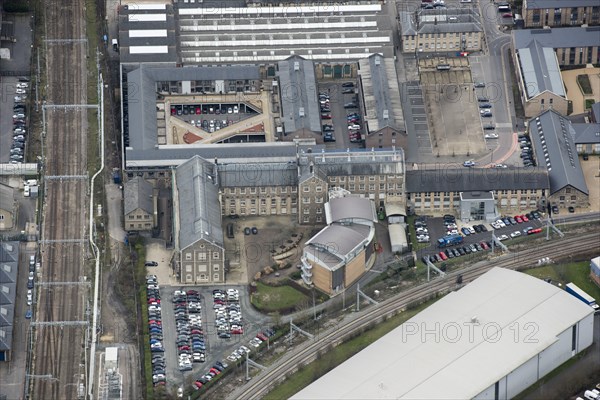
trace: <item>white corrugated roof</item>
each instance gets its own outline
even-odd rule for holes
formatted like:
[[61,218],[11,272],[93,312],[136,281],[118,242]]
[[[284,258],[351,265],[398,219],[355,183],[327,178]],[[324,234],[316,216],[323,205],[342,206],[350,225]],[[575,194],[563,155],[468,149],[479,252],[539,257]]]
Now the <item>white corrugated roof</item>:
[[[556,341],[559,334],[593,312],[591,308],[559,288],[531,276],[502,268],[495,268],[457,292],[452,292],[295,395],[292,399],[458,399],[473,398]],[[472,317],[477,317],[478,325],[471,324]],[[499,337],[493,336],[498,331]]]
[[128,4],[128,10],[132,11],[135,10],[166,10],[166,4]]
[[320,5],[297,6],[293,5],[289,7],[225,7],[218,9],[213,7],[197,8],[178,8],[179,15],[240,15],[277,16],[281,15],[285,16],[305,13],[309,15],[323,13],[327,14],[349,12],[377,12],[381,11],[381,4],[353,5],[326,4]]
[[139,37],[143,38],[150,37],[167,37],[167,30],[165,29],[144,29],[140,30],[129,30],[128,33],[130,38]]
[[164,54],[168,53],[168,46],[164,45],[166,46],[130,46],[129,51],[132,54]]
[[166,21],[167,19],[167,15],[165,14],[129,14],[128,17],[128,21],[131,22],[151,22]]

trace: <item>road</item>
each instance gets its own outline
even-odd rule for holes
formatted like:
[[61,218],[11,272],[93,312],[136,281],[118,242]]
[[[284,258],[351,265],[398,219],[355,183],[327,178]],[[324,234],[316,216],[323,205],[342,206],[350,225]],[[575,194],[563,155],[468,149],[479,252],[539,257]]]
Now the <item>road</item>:
[[[55,284],[59,282],[79,282],[84,275],[91,275],[84,263],[87,255],[86,226],[87,195],[88,179],[73,178],[61,180],[47,178],[55,176],[87,175],[87,135],[88,129],[87,110],[49,109],[45,111],[46,119],[44,146],[45,158],[45,201],[42,220],[40,249],[42,266],[37,278],[38,304],[36,312],[36,327],[33,334],[33,363],[29,373],[35,376],[30,383],[33,399],[77,399],[80,385],[85,385],[86,361],[84,342],[86,326],[76,326],[76,321],[85,321],[86,297],[90,295],[86,286],[75,284]],[[87,104],[86,58],[87,43],[81,41],[71,42],[55,42],[45,42],[46,104]],[[81,0],[66,2],[59,0],[46,0],[42,6],[45,11],[45,39],[80,39],[86,37],[85,2]],[[39,326],[39,322],[51,322],[51,325]],[[56,283],[50,286],[41,285],[40,282]]]
[[233,399],[251,399],[263,397],[268,391],[279,383],[287,374],[292,372],[301,364],[305,365],[314,360],[318,352],[324,350],[332,344],[338,344],[354,332],[386,316],[397,312],[416,300],[425,298],[435,293],[445,293],[456,288],[456,277],[461,274],[466,284],[494,267],[502,267],[512,269],[520,268],[533,264],[542,257],[548,256],[553,258],[583,251],[589,250],[589,241],[597,238],[597,232],[587,234],[560,240],[560,247],[555,241],[539,246],[526,254],[522,252],[508,254],[491,261],[482,262],[474,265],[465,270],[453,272],[440,279],[410,289],[398,295],[379,303],[376,307],[369,307],[361,313],[354,313],[334,327],[320,333],[317,340],[310,340],[305,342],[285,355],[267,370],[260,374],[227,397]]

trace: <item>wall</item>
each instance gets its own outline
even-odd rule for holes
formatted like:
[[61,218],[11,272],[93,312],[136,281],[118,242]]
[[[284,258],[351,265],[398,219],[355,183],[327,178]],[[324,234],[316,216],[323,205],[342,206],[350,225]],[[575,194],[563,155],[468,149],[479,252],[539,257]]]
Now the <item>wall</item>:
[[538,380],[538,360],[537,356],[534,356],[505,377],[503,380],[506,380],[506,398],[512,398],[530,386]]
[[366,270],[365,265],[366,261],[365,256],[365,249],[363,249],[357,256],[346,265],[346,272],[345,277],[344,284],[346,288],[356,281]]
[[565,208],[570,206],[577,207],[585,207],[589,206],[589,196],[575,189],[570,186],[567,186],[556,192],[549,197],[549,201],[554,205],[556,205],[560,208]]
[[297,212],[297,206],[298,198],[296,186],[265,186],[261,187],[230,187],[221,189],[221,197],[222,215],[233,215],[235,214],[243,216],[248,215],[295,215]]
[[568,100],[551,92],[546,91],[526,101],[524,105],[525,112],[525,116],[531,118],[538,116],[541,113],[547,110],[552,109],[563,115],[567,115],[568,107]]
[[5,230],[10,229],[12,228],[14,223],[13,218],[12,210],[0,209],[0,230]]
[[312,272],[313,276],[312,277],[312,281],[315,287],[328,294],[332,294],[332,282],[331,271],[316,264],[310,261],[309,261],[313,267]]
[[[596,6],[596,13],[593,13],[594,9],[591,7],[580,7],[574,6],[577,10],[576,15],[572,14],[572,7],[567,7],[556,9],[552,8],[546,9],[539,9],[527,8],[524,3],[523,10],[524,28],[533,28],[547,26],[553,27],[556,26],[578,26],[586,23],[589,25],[598,25],[600,22],[600,14]],[[535,7],[535,0],[528,1],[530,7]],[[535,18],[536,14],[538,18]]]
[[299,206],[298,218],[300,224],[326,224],[326,219],[324,209],[324,205],[327,200],[328,185],[324,180],[317,176],[312,176],[302,182],[299,186],[298,200]]
[[182,250],[180,254],[181,275],[180,279],[182,283],[207,283],[224,282],[224,249],[216,245],[200,240],[187,248]]
[[125,224],[125,230],[130,231],[147,231],[153,229],[153,215],[148,213],[139,208],[124,216]]

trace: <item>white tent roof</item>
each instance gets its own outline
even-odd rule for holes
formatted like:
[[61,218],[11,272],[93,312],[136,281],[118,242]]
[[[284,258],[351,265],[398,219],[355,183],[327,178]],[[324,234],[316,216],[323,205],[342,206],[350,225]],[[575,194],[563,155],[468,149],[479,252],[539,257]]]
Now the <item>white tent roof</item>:
[[[459,291],[451,293],[368,347],[292,397],[298,399],[465,399],[474,397],[555,342],[558,335],[593,312],[593,309],[564,291],[539,279],[517,272],[499,268],[494,268]],[[474,316],[478,324],[471,323]]]

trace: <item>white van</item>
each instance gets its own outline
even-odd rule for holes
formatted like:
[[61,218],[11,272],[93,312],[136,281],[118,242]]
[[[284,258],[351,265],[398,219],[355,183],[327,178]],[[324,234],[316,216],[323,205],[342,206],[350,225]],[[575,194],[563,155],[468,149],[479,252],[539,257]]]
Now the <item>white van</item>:
[[30,186],[26,185],[24,187],[24,197],[30,197]]
[[598,396],[594,393],[592,391],[586,390],[584,394],[584,397],[589,400],[597,400],[598,398]]
[[37,179],[30,179],[25,181],[25,185],[33,186],[37,186],[38,184],[38,183]]

